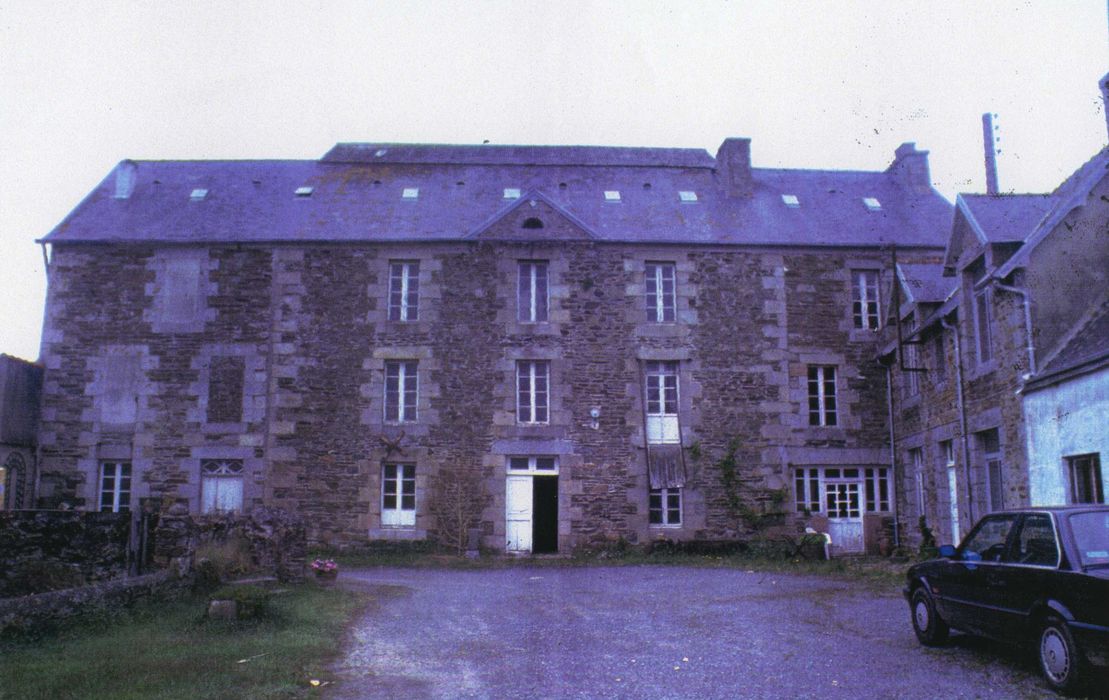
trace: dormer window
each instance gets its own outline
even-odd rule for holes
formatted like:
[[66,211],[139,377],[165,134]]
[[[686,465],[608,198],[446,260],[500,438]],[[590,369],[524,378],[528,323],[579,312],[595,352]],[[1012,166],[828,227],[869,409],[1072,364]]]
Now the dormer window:
[[619,191],[609,190],[604,191],[604,197],[606,202],[615,203],[620,203],[621,199],[621,195]]
[[309,186],[301,186],[296,189],[294,194],[298,197],[310,197],[314,190],[314,188]]
[[800,203],[799,199],[796,195],[792,194],[782,194],[781,197],[783,203],[789,208],[800,208]]
[[698,196],[696,192],[692,191],[679,191],[679,200],[684,203],[694,203],[698,201]]
[[192,190],[190,196],[191,201],[200,201],[205,199],[208,193],[208,189],[198,189],[200,188]]
[[504,188],[503,193],[503,198],[507,200],[513,200],[521,198],[521,190],[518,188]]
[[407,200],[417,200],[419,195],[419,188],[412,187],[408,187],[403,189],[402,194],[402,199]]
[[882,208],[880,201],[876,198],[872,197],[864,197],[862,201],[865,205],[869,211],[880,211]]

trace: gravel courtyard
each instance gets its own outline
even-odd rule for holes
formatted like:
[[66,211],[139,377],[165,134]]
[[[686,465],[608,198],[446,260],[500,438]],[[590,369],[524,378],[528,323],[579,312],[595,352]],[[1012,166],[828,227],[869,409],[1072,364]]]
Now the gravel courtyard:
[[334,667],[338,683],[324,696],[334,700],[361,698],[817,698],[1049,698],[1030,655],[960,635],[940,651],[919,647],[911,631],[906,605],[896,590],[874,592],[843,581],[736,570],[647,566],[598,568],[517,568],[471,571],[384,568],[343,572],[344,585],[369,588],[380,600],[357,623],[347,642],[347,654]]

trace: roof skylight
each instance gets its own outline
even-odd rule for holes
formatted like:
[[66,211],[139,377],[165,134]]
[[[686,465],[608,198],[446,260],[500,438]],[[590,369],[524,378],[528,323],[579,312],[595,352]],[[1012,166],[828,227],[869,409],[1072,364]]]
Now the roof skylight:
[[408,200],[414,200],[418,199],[419,193],[419,188],[412,187],[408,187],[403,189],[402,194],[402,198]]
[[796,195],[790,194],[782,194],[781,197],[782,200],[785,205],[790,208],[800,208],[800,203],[799,199]]
[[681,202],[692,203],[698,201],[698,194],[694,191],[679,191],[679,198]]
[[621,201],[621,195],[619,191],[611,190],[605,190],[604,193],[604,197],[607,202],[611,202],[618,203]]
[[205,199],[208,193],[208,189],[197,188],[199,189],[193,189],[190,195],[190,199],[194,201],[199,201]]
[[521,196],[521,190],[518,188],[504,188],[503,193],[503,199],[519,199]]
[[315,188],[308,186],[301,186],[296,189],[294,194],[298,197],[309,197],[313,192]]
[[879,211],[882,207],[880,202],[877,198],[871,197],[864,197],[863,202],[870,211]]

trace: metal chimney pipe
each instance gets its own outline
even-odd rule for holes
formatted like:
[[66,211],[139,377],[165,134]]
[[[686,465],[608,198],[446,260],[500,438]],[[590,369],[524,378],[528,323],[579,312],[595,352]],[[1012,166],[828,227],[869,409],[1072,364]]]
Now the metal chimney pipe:
[[984,113],[982,117],[983,141],[986,182],[986,193],[990,195],[997,195],[999,191],[997,164],[997,137],[995,133],[997,129],[994,123],[996,115],[991,113]]

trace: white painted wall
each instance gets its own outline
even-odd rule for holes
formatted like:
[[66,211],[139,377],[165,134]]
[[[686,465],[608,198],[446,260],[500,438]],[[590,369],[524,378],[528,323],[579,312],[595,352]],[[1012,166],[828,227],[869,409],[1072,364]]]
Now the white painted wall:
[[1109,460],[1109,367],[1097,372],[1077,377],[1054,386],[1026,394],[1022,400],[1027,431],[1030,478],[1030,500],[1033,507],[1069,503],[1070,491],[1065,457],[1099,452],[1103,478],[1103,491],[1109,489],[1109,480],[1106,473]]

